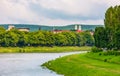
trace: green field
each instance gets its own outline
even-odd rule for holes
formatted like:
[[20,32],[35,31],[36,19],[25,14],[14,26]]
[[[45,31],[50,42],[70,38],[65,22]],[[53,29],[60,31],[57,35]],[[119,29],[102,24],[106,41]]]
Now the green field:
[[85,55],[89,58],[92,58],[93,59],[102,61],[110,63],[120,64],[120,55],[116,56],[117,55],[104,55],[104,52],[101,52],[97,53],[88,53]]
[[87,51],[91,49],[92,48],[87,46],[81,47],[73,46],[69,46],[59,47],[55,46],[53,47],[0,47],[0,53],[52,53],[63,52],[67,52],[80,51]]
[[[44,66],[51,70],[52,70],[58,73],[59,74],[63,74],[65,76],[120,76],[120,56],[113,56],[115,55],[107,56],[103,56],[98,54],[100,53],[88,53],[86,54],[81,54],[66,56],[61,58],[55,59],[57,60],[50,61],[46,63],[45,63],[41,66]],[[110,59],[112,61],[110,62],[105,61],[105,59],[106,59]],[[118,64],[114,63],[112,62],[118,62],[116,63]]]

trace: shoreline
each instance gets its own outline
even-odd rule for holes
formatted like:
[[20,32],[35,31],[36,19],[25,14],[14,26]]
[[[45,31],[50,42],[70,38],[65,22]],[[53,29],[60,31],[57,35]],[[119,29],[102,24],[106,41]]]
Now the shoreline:
[[66,46],[60,47],[56,46],[52,47],[42,47],[38,46],[40,47],[21,47],[23,48],[19,47],[0,47],[0,54],[5,53],[60,53],[71,52],[82,51],[91,50],[91,47],[87,46],[77,47],[79,46]]
[[60,58],[54,59],[56,60],[49,61],[45,63],[42,65],[40,66],[43,66],[57,73],[57,74],[61,74],[67,76],[119,76],[120,74],[120,67],[119,69],[120,65],[119,64],[115,64],[106,62],[103,61],[90,58],[89,59],[86,55],[88,54],[75,54],[73,55],[65,56]]

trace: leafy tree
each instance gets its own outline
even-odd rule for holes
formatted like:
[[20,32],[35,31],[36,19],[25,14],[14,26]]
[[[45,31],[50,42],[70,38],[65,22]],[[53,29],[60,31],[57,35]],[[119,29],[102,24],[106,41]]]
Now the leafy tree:
[[48,31],[44,31],[43,33],[45,36],[45,45],[48,46],[53,46],[55,44],[54,40],[55,42],[54,34],[53,33]]
[[4,27],[0,27],[0,46],[2,46],[4,41],[5,28]]
[[50,46],[50,47],[55,46],[80,46],[89,45],[87,44],[91,45],[93,42],[92,35],[91,37],[90,33],[86,32],[81,33],[73,32],[65,32],[54,34],[53,32],[47,31],[43,31],[27,32],[23,32],[16,30],[18,29],[13,29],[9,31],[4,31],[6,30],[2,27],[0,27],[0,46],[14,46],[12,47],[17,46],[21,47],[26,46]]
[[94,36],[95,40],[95,46],[100,47],[98,48],[103,48],[107,47],[108,38],[107,35],[106,29],[103,27],[97,27],[95,30]]
[[61,33],[56,34],[54,35],[55,37],[55,45],[60,46],[64,46],[68,45],[67,37]]
[[84,32],[83,33],[83,34],[85,38],[85,44],[90,46],[94,45],[94,39],[92,35],[91,36],[90,32],[86,32],[88,31]]
[[27,46],[28,44],[28,34],[27,36],[26,32],[19,32],[17,33],[18,35],[19,40],[17,44],[19,46]]
[[1,45],[6,46],[17,46],[18,41],[18,37],[15,33],[11,31],[7,31],[4,36],[3,40],[3,44]]
[[31,32],[29,33],[28,34],[28,44],[31,46],[37,46],[38,40],[37,42],[38,37],[37,39],[37,33],[35,32]]
[[96,46],[101,48],[105,48],[105,47],[109,49],[120,49],[120,44],[119,46],[120,39],[119,41],[120,33],[120,6],[114,6],[116,7],[112,7],[108,8],[108,9],[105,14],[105,21],[104,19],[105,28],[96,28],[94,36],[95,38],[95,44]]
[[45,43],[45,38],[46,40],[44,33],[43,35],[42,31],[38,31],[36,35],[37,37],[37,44],[41,46],[43,46],[47,43]]
[[118,49],[116,50],[120,49],[120,27],[119,30],[116,30],[114,36],[114,49]]
[[85,46],[86,39],[85,38],[83,34],[84,33],[74,33],[76,34],[77,44],[75,45],[80,46]]
[[5,28],[0,26],[0,33],[4,33],[6,31]]
[[77,44],[76,40],[76,36],[75,33],[71,32],[63,32],[62,34],[66,36],[67,38],[68,45],[67,43],[68,46],[73,46]]

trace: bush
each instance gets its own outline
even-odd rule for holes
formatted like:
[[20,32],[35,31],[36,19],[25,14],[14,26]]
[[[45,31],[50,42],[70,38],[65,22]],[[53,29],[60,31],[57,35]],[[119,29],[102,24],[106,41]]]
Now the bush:
[[103,53],[99,53],[99,56],[103,55],[101,54]]
[[104,59],[104,62],[107,62],[107,59]]
[[118,51],[106,51],[108,52],[104,52],[105,57],[106,56],[108,55],[112,55],[119,56],[120,54],[120,52]]
[[93,51],[91,52],[98,53],[96,52],[100,52],[104,51],[100,48],[94,47],[93,46],[91,50]]
[[106,51],[108,52],[104,52],[104,54],[105,56],[110,55],[114,55],[116,53],[113,51]]

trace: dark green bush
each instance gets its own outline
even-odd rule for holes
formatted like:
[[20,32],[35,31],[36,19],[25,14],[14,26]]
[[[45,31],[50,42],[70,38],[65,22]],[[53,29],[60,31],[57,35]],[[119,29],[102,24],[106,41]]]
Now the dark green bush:
[[101,54],[103,53],[99,53],[99,56],[103,55]]
[[120,54],[120,52],[116,52],[115,55],[115,56],[119,56]]
[[100,52],[104,51],[101,49],[102,48],[92,47],[91,51],[95,53]]
[[106,51],[108,52],[104,52],[103,55],[107,56],[108,55],[112,55],[119,56],[120,54],[120,52],[118,51]]
[[104,62],[107,62],[107,59],[104,59]]

